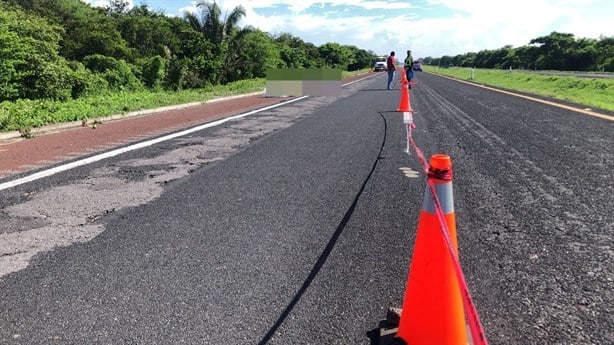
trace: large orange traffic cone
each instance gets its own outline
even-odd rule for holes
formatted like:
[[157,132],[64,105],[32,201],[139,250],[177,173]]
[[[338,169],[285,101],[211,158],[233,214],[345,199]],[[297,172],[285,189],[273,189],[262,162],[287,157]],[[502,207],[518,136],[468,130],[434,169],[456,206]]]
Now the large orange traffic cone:
[[[466,325],[461,293],[450,253],[442,234],[430,188],[427,185],[419,221],[398,330],[397,337],[412,345],[434,344],[443,345],[456,345],[467,344]],[[452,185],[452,168],[450,156],[438,154],[431,157],[429,172],[429,177],[434,183],[437,196],[443,210],[454,250],[458,252]]]
[[401,74],[401,98],[399,106],[397,110],[399,112],[411,112],[413,111],[410,104],[409,85],[410,85],[408,79],[407,79],[405,71],[404,70]]

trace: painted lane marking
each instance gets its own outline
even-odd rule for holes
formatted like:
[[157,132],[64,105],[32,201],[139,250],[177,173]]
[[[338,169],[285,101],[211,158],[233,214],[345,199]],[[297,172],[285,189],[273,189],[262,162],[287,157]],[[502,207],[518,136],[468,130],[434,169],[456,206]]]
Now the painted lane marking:
[[404,175],[409,178],[415,178],[419,177],[419,172],[407,167],[403,167],[399,168]]

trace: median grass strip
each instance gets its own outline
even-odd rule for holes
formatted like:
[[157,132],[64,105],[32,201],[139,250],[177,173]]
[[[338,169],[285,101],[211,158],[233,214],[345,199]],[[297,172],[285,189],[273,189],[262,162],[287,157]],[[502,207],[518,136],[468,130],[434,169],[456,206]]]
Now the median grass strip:
[[583,105],[586,107],[614,111],[614,79],[596,78],[583,78],[571,76],[540,75],[518,70],[507,70],[475,69],[471,80],[471,68],[452,67],[446,68],[440,68],[432,66],[423,66],[424,71],[443,75],[490,86],[519,91],[536,95],[553,98]]

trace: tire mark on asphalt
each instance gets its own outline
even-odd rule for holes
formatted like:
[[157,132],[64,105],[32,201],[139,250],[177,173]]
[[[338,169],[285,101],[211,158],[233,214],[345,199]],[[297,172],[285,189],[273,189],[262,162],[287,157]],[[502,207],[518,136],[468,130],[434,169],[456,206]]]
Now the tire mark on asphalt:
[[[426,85],[421,85],[429,100],[423,105],[431,112],[445,116],[445,123],[437,127],[450,131],[449,137],[457,137],[461,133],[472,142],[461,143],[472,149],[475,156],[489,155],[492,166],[485,168],[505,174],[488,174],[477,162],[469,174],[476,177],[472,182],[471,199],[468,203],[476,206],[472,212],[481,215],[483,228],[475,231],[486,236],[471,241],[487,243],[491,250],[484,250],[481,257],[473,259],[484,264],[471,266],[497,266],[497,272],[488,272],[492,279],[475,281],[483,289],[477,293],[492,306],[488,310],[506,310],[486,320],[490,327],[490,334],[495,333],[500,341],[530,341],[537,338],[549,343],[564,342],[593,343],[596,339],[613,341],[612,334],[604,330],[604,325],[612,325],[613,280],[614,274],[612,265],[604,264],[613,260],[611,233],[614,229],[614,222],[593,218],[591,205],[584,202],[578,192],[568,187],[566,182],[539,167],[536,162],[515,148],[513,143],[507,141]],[[517,330],[521,324],[532,324],[532,328],[520,336]],[[506,176],[508,180],[495,180],[494,176]],[[497,253],[496,263],[492,263],[492,253]],[[466,158],[463,163],[471,165],[471,158]],[[505,298],[497,298],[496,294],[505,294]],[[515,321],[510,323],[510,314],[514,315]]]

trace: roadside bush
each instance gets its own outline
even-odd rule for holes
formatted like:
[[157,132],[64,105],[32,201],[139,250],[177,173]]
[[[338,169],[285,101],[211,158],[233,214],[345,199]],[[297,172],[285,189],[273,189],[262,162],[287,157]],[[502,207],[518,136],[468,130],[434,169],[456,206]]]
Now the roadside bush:
[[133,70],[134,66],[131,65],[123,60],[118,60],[112,57],[96,54],[84,57],[84,63],[86,67],[94,72],[98,73],[108,82],[109,89],[119,91],[137,91],[143,89],[143,85],[136,76]]
[[94,72],[102,74],[109,70],[117,69],[118,62],[115,58],[97,54],[86,56],[83,60],[85,67]]
[[603,71],[608,72],[614,72],[614,57],[610,57],[606,59],[606,61],[603,66]]
[[36,104],[40,102],[26,99],[19,99],[14,102],[3,102],[2,105],[3,109],[9,114],[5,130],[22,130],[31,129],[41,123],[40,116],[44,116]]
[[139,79],[135,75],[130,65],[123,61],[118,61],[120,62],[117,69],[113,70],[109,70],[105,72],[102,76],[108,83],[110,89],[120,91],[135,91],[142,90],[143,86]]
[[202,57],[198,57],[191,59],[185,59],[183,62],[185,67],[185,74],[182,79],[181,88],[195,89],[203,87],[210,84],[216,84],[211,80],[217,80],[218,76],[214,69],[214,67],[211,62]]
[[80,62],[73,62],[69,65],[73,71],[70,82],[71,88],[71,97],[74,99],[91,96],[92,95],[107,93],[109,88],[108,82],[99,74],[94,73],[86,68]]
[[211,84],[211,74],[212,66],[202,57],[198,57],[193,59],[175,59],[171,60],[166,76],[166,87],[172,90],[197,89]]
[[57,63],[36,59],[32,59],[38,61],[30,61],[32,68],[22,80],[22,86],[23,98],[32,99],[48,99],[62,101],[67,100],[71,98],[71,91],[72,87],[70,81],[74,73],[62,58]]
[[0,102],[0,132],[7,131],[8,129],[7,130],[8,127],[11,122],[10,116],[11,116],[10,112],[5,108],[4,103],[6,102],[2,102],[1,104]]
[[150,58],[139,60],[139,66],[141,70],[141,81],[147,88],[152,89],[156,89],[160,87],[163,83],[166,71],[167,60],[159,56],[155,56]]
[[20,98],[65,100],[70,98],[70,82],[72,71],[63,57],[59,55],[61,37],[64,31],[61,26],[53,25],[41,18],[21,10],[17,7],[9,6],[0,1],[0,85],[0,100],[12,100]]
[[167,89],[177,91],[183,89],[185,79],[188,73],[188,67],[184,59],[172,59],[168,64],[165,77],[164,84]]

